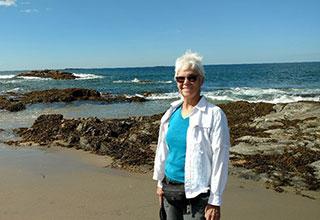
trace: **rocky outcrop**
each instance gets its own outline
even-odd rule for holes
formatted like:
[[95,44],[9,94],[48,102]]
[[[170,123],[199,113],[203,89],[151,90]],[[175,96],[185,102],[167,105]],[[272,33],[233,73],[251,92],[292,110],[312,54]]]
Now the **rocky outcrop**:
[[[273,105],[272,110],[268,114],[264,114],[249,118],[244,121],[239,118],[239,122],[235,121],[231,122],[231,133],[233,137],[232,141],[234,144],[231,150],[231,164],[235,167],[234,171],[240,175],[246,174],[247,178],[263,179],[271,187],[281,192],[283,186],[293,186],[297,189],[320,190],[319,170],[320,152],[320,102],[296,102],[298,103],[281,104]],[[228,111],[228,117],[233,118],[238,116],[233,116]],[[248,176],[247,173],[248,169],[254,171]],[[239,129],[241,131],[234,131]]]
[[[276,104],[235,102],[221,105],[228,117],[232,144],[230,151],[230,173],[246,178],[265,181],[267,186],[281,192],[284,186],[291,186],[298,189],[320,190],[320,102],[301,102],[285,104]],[[161,115],[109,120],[93,118],[77,119],[63,119],[63,115],[42,115],[35,122],[31,128],[18,129],[17,131],[23,140],[16,142],[10,142],[16,144],[37,143],[44,146],[54,144],[66,147],[73,147],[91,151],[99,154],[111,156],[115,160],[112,166],[138,170],[148,170],[152,169]]]
[[101,95],[98,91],[94,90],[79,88],[69,88],[65,89],[54,89],[39,91],[34,91],[24,94],[22,98],[21,99],[22,102],[26,104],[41,103],[64,102],[69,102],[77,100],[101,100]]
[[43,103],[62,102],[70,102],[78,100],[89,100],[103,102],[107,103],[116,102],[142,102],[146,99],[142,96],[130,96],[122,95],[102,94],[95,90],[86,89],[82,88],[68,88],[66,89],[54,89],[39,91],[33,91],[28,93],[20,94],[16,94],[12,93],[3,95],[0,96],[0,109],[4,109],[12,112],[19,111],[25,109],[27,104]]
[[67,80],[79,78],[79,77],[76,76],[69,72],[65,72],[56,70],[33,70],[33,71],[21,73],[16,76],[20,77],[18,76],[31,77],[47,78],[51,78],[57,80]]
[[113,166],[129,169],[142,170],[151,170],[154,158],[154,147],[156,143],[159,124],[161,115],[157,115],[150,117],[135,117],[124,119],[103,120],[96,118],[72,119],[64,119],[62,115],[56,114],[51,115],[42,115],[38,117],[31,128],[26,128],[18,129],[17,133],[22,137],[23,141],[15,142],[10,142],[17,144],[36,143],[43,146],[58,145],[64,147],[72,147],[89,151],[102,155],[106,155],[111,156],[114,160]]
[[231,145],[233,146],[238,143],[240,137],[247,136],[245,135],[255,134],[254,136],[264,137],[268,135],[263,132],[265,130],[258,128],[249,126],[249,124],[253,122],[254,119],[264,116],[274,111],[274,105],[269,103],[251,103],[243,101],[239,101],[237,102],[233,102],[225,104],[218,105],[223,109],[227,116],[231,134]]
[[0,96],[0,109],[3,109],[8,111],[15,112],[20,111],[25,109],[25,104],[19,101],[13,100],[4,96]]

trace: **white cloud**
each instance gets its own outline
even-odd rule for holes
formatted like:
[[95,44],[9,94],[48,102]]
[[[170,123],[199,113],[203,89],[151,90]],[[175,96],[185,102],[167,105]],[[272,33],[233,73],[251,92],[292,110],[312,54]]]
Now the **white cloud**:
[[16,0],[0,0],[0,6],[6,6],[7,7],[16,5]]
[[37,9],[23,9],[25,10],[20,10],[20,12],[25,13],[36,13],[40,11]]

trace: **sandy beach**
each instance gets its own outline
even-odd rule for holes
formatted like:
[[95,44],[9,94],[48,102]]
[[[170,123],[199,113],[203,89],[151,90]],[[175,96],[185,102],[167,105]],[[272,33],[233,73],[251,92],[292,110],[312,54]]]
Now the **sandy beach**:
[[[143,174],[136,174],[104,167],[111,162],[104,156],[100,156],[79,150],[62,148],[51,148],[44,150],[33,148],[16,148],[1,146],[0,165],[1,186],[0,201],[0,219],[6,220],[23,219],[104,219],[158,219],[158,203],[154,192],[155,184],[151,178],[151,173]],[[241,179],[230,175],[228,183],[224,196],[223,213],[223,219],[244,219],[248,220],[279,219],[300,219],[317,220],[320,215],[320,192],[305,192],[316,199],[306,198],[293,192],[279,193],[264,188],[264,183]]]

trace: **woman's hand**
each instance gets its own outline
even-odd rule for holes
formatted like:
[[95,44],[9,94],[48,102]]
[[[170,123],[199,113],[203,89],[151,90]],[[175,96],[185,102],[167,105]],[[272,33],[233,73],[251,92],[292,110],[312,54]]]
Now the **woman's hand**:
[[164,193],[162,189],[163,188],[157,187],[156,193],[159,197],[159,202],[160,206],[161,206],[163,198],[163,195]]
[[220,212],[220,206],[216,206],[209,204],[208,204],[205,209],[205,216],[206,220],[220,220],[221,213]]

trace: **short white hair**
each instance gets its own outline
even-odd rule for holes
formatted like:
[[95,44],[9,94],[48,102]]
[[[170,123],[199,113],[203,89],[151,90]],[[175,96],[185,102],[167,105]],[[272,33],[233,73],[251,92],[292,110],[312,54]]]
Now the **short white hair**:
[[189,69],[189,68],[196,71],[202,78],[205,78],[205,72],[204,68],[202,64],[202,56],[195,52],[190,51],[192,50],[187,50],[182,56],[177,58],[175,64],[175,77],[179,71],[183,69]]

